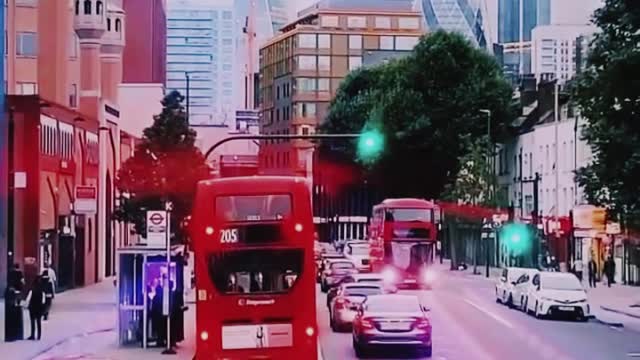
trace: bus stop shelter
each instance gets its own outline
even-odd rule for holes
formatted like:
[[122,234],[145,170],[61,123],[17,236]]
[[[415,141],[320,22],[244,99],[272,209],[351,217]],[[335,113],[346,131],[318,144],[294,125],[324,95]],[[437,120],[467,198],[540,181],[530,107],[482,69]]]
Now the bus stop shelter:
[[[117,274],[118,296],[118,341],[120,346],[140,346],[146,349],[151,341],[155,341],[151,318],[152,303],[158,285],[162,286],[164,277],[169,273],[169,280],[173,282],[173,287],[169,290],[169,294],[173,294],[174,290],[179,296],[184,296],[184,280],[183,269],[186,249],[184,245],[172,246],[171,251],[171,263],[167,268],[167,248],[155,248],[143,245],[137,245],[118,249],[118,270]],[[174,324],[177,325],[181,330],[184,324]]]

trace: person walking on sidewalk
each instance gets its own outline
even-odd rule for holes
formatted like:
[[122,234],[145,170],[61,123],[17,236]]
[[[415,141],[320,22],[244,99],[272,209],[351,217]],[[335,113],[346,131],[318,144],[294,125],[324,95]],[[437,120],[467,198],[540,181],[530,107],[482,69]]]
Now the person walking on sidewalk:
[[31,336],[27,339],[32,340],[41,340],[41,322],[45,306],[45,295],[43,283],[44,281],[42,277],[38,276],[34,282],[34,284],[27,297],[26,301],[29,312],[31,325]]
[[611,287],[611,285],[614,281],[615,271],[615,263],[611,255],[610,255],[605,262],[604,267],[604,272],[607,278],[607,283],[608,287]]
[[48,316],[51,308],[54,295],[54,287],[46,269],[45,269],[41,275],[43,291],[45,296],[45,304],[43,310],[43,320],[46,321],[48,320]]
[[588,264],[588,274],[589,286],[595,289],[596,285],[596,279],[597,265],[592,256]]
[[583,263],[581,259],[580,260],[576,260],[574,264],[574,270],[576,275],[581,283],[582,283],[583,279]]

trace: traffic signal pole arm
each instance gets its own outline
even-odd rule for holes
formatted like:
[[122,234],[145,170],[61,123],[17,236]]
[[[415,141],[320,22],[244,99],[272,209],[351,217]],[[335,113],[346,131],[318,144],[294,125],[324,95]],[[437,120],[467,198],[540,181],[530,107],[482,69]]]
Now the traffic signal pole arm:
[[319,134],[297,135],[290,135],[241,135],[228,137],[219,141],[210,147],[205,154],[205,159],[209,157],[215,150],[215,149],[228,142],[236,140],[280,140],[284,139],[293,140],[312,140],[335,139],[359,139],[363,134]]

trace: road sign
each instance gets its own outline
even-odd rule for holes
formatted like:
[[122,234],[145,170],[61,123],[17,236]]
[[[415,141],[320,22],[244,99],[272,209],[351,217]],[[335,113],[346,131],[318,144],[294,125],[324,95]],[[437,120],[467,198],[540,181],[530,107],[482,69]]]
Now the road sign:
[[147,246],[156,247],[162,247],[166,246],[167,234],[167,211],[147,211],[147,218],[146,225],[147,231],[146,242]]
[[80,214],[91,214],[96,213],[97,209],[97,190],[95,186],[75,186],[75,196],[74,209],[75,213]]

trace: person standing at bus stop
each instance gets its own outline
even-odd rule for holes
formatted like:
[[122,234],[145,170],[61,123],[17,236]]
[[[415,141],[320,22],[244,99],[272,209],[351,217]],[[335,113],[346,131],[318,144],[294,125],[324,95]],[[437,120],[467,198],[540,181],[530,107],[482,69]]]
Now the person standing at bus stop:
[[28,340],[40,340],[41,338],[42,317],[45,309],[45,301],[44,280],[41,276],[38,276],[34,282],[33,287],[30,291],[27,297],[26,302],[30,317],[31,329],[31,334]]
[[5,341],[9,342],[23,339],[23,310],[21,304],[22,296],[22,292],[24,288],[24,277],[20,269],[19,264],[14,264],[13,269],[10,270],[8,276],[8,285],[5,290],[5,299],[7,310],[5,321]]

